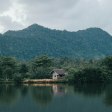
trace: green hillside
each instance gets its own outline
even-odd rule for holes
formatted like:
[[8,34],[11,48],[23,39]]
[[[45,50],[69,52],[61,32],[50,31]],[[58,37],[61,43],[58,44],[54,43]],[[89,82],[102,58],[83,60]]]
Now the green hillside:
[[35,24],[34,24],[30,26],[29,27],[22,30],[16,31],[8,31],[2,35],[0,35],[0,55],[10,56],[14,56],[20,59],[30,59],[36,56],[43,55],[47,55],[55,57],[60,57],[79,58],[101,58],[107,56],[112,55],[112,37],[106,32],[99,28],[90,28],[85,30],[81,30],[77,32],[71,32],[64,30],[65,31],[54,30]]

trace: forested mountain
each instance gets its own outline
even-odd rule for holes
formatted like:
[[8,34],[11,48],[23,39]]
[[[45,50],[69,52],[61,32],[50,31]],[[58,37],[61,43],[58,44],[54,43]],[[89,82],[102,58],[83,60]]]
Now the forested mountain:
[[42,26],[35,24],[34,24],[30,26],[29,27],[22,30],[16,31],[8,31],[1,35],[0,33],[0,55],[10,56],[14,56],[21,59],[30,59],[36,56],[42,55],[46,55],[56,57],[60,57],[79,58],[100,58],[105,56],[112,55],[112,37],[106,32],[99,28],[90,28],[85,30],[81,30],[76,32],[71,32],[64,30],[65,31],[61,31],[53,29],[46,28]]

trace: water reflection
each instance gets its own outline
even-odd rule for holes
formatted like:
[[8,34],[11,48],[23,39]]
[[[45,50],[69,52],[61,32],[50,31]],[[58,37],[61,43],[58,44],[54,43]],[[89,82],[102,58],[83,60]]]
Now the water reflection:
[[105,96],[104,101],[106,105],[111,106],[112,106],[112,85],[108,85],[105,91]]
[[14,104],[17,100],[19,96],[19,93],[17,88],[13,85],[9,85],[5,84],[7,85],[0,85],[0,104],[4,105],[2,104],[9,105]]
[[44,106],[48,104],[52,101],[53,94],[52,87],[50,86],[33,86],[35,87],[31,87],[32,95],[35,102],[36,100],[37,104],[41,104],[39,105]]
[[29,90],[28,86],[23,85],[25,86],[20,85],[22,86],[19,87],[21,95],[24,99],[25,96],[27,96]]
[[59,84],[57,85],[58,84],[53,84],[52,87],[54,96],[62,96],[66,94],[66,89],[64,85]]
[[[112,85],[94,84],[85,84],[81,85],[77,84],[73,85],[54,84],[38,84],[34,85],[0,85],[0,112],[3,104],[4,105],[7,107],[10,105],[17,108],[18,106],[19,110],[21,106],[26,105],[26,110],[28,107],[30,101],[32,105],[30,108],[32,108],[35,104],[37,109],[38,106],[38,110],[39,108],[40,107],[45,107],[46,110],[49,107],[48,111],[51,107],[53,110],[53,108],[57,109],[57,105],[61,110],[62,107],[64,112],[64,108],[66,108],[65,104],[66,105],[70,108],[76,109],[75,105],[82,105],[87,104],[91,101],[100,102],[100,104],[99,105],[103,107],[108,108],[108,106],[112,106]],[[41,110],[38,111],[43,112],[45,111]],[[98,105],[97,103],[94,104]],[[86,106],[82,107],[85,108],[85,107]],[[79,108],[78,108],[79,110],[81,109]],[[65,112],[67,112],[66,109]],[[92,109],[92,104],[91,107]],[[15,111],[10,111],[13,112]],[[4,112],[6,112],[5,110]],[[46,112],[48,112],[47,110]],[[54,112],[56,112],[55,110]],[[58,96],[60,97],[57,97]]]
[[74,87],[74,92],[76,93],[83,94],[85,96],[91,97],[89,96],[93,97],[91,96],[95,97],[93,96],[99,96],[104,93],[104,92],[106,89],[106,85],[99,83],[101,84],[75,84]]

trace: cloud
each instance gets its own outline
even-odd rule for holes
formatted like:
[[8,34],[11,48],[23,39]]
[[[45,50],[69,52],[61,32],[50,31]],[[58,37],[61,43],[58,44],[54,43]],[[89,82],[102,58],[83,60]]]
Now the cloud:
[[0,0],[0,13],[2,13],[4,11],[8,10],[11,4],[10,0]]
[[85,29],[91,27],[99,27],[107,31],[112,34],[112,14],[111,16],[112,6],[111,8],[112,1],[110,0],[65,0],[20,0],[7,0],[9,2],[6,2],[6,0],[1,0],[2,6],[0,3],[1,8],[0,13],[0,29],[1,31],[5,31],[9,29],[12,30],[20,29],[32,24],[35,23],[48,27],[52,28],[61,29],[66,29],[72,31],[80,30],[81,29]]
[[[0,17],[0,31],[3,32],[7,31],[8,30],[16,30],[22,28],[26,26],[26,15],[24,11],[26,11],[24,9],[24,5],[20,4],[17,0],[9,0],[10,2],[9,1],[10,4],[7,10],[4,8],[1,10]],[[2,4],[3,2],[2,6],[4,3],[4,7],[6,5],[3,1]]]
[[[0,17],[0,30],[4,32],[5,31],[10,29],[17,30],[24,28],[22,27],[24,26],[19,23],[11,20],[13,19],[8,16],[2,16],[4,17]],[[2,22],[1,23],[1,21],[2,21]]]

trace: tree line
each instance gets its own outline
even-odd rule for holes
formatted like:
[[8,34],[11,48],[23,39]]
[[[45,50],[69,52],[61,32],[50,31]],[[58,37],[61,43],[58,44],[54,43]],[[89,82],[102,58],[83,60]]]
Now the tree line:
[[69,82],[76,83],[100,83],[111,82],[112,80],[112,57],[107,57],[103,59],[97,60],[92,60],[76,59],[62,58],[53,58],[46,56],[40,56],[28,61],[22,61],[15,59],[17,58],[11,57],[1,56],[0,59],[0,81],[11,81],[9,80],[20,81],[26,79],[43,79],[50,78],[52,77],[50,73],[54,68],[62,68],[68,72],[68,74],[66,77],[66,78]]

